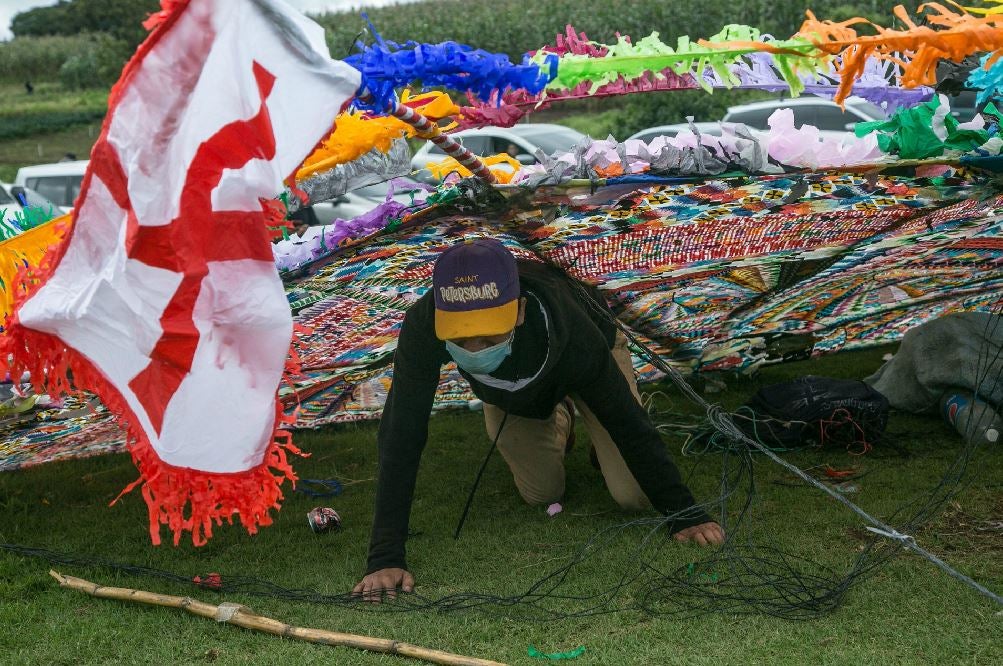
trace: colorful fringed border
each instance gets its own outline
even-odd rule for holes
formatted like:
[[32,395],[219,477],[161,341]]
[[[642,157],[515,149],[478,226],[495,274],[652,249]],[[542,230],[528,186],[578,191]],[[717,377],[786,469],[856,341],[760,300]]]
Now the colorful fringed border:
[[[233,523],[234,513],[249,533],[254,534],[259,527],[271,524],[270,511],[278,508],[283,497],[281,486],[287,479],[295,485],[296,477],[287,458],[288,453],[303,455],[293,444],[290,433],[282,428],[292,420],[285,416],[276,397],[273,431],[261,462],[251,469],[237,473],[215,473],[173,466],[160,460],[122,395],[84,355],[68,347],[55,336],[21,326],[16,310],[37,292],[62,260],[75,229],[72,225],[62,244],[48,251],[36,267],[22,266],[11,286],[15,308],[6,321],[5,334],[0,337],[0,358],[12,355],[11,371],[15,374],[30,372],[35,388],[54,394],[77,392],[74,386],[85,387],[97,394],[126,430],[129,449],[141,477],[121,492],[119,497],[141,485],[148,509],[150,537],[155,546],[160,544],[160,526],[167,525],[177,546],[183,533],[190,530],[195,546],[204,545],[212,534],[213,524]],[[106,135],[113,110],[137,64],[178,18],[188,4],[188,0],[162,0],[163,11],[151,17],[150,25],[155,31],[137,50],[110,93],[109,108],[101,134]],[[80,191],[87,192],[93,174],[88,170]],[[73,226],[79,211],[78,207],[73,213]]]
[[[258,527],[272,524],[270,510],[279,508],[282,498],[281,485],[288,479],[294,486],[297,478],[288,460],[288,453],[305,456],[292,442],[291,434],[283,428],[295,418],[284,415],[280,401],[276,398],[273,432],[260,464],[253,468],[237,473],[214,473],[174,466],[160,460],[142,430],[134,425],[137,420],[123,397],[88,359],[75,350],[68,348],[56,336],[22,327],[16,314],[9,316],[5,335],[0,336],[0,356],[12,355],[11,373],[15,375],[28,371],[37,389],[53,394],[78,393],[77,387],[85,386],[99,396],[126,431],[129,450],[141,476],[122,491],[112,504],[139,485],[148,508],[150,537],[154,545],[160,545],[160,525],[167,525],[173,535],[173,544],[178,545],[183,532],[191,532],[193,545],[202,546],[212,535],[213,524],[232,523],[235,513],[249,534],[256,534]],[[20,270],[16,281],[18,305],[28,300],[43,285],[39,276],[49,277],[63,252],[65,245],[45,256],[37,268],[26,266]],[[295,372],[295,360],[289,370]]]
[[0,242],[0,331],[4,330],[2,326],[4,318],[12,311],[20,270],[32,265],[38,265],[51,248],[59,244],[68,230],[70,223],[70,216],[63,216],[44,224],[30,229],[12,238]]

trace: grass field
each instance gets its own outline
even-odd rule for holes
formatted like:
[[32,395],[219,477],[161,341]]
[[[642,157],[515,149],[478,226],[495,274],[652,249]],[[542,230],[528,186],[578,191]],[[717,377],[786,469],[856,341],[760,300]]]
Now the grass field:
[[22,85],[0,84],[0,181],[12,182],[19,168],[26,165],[56,162],[67,153],[73,153],[80,159],[87,159],[100,131],[101,120],[107,105],[107,91],[65,91],[57,83],[38,83],[33,94],[27,95]]
[[[520,619],[515,609],[491,608],[478,611],[385,613],[389,608],[329,606],[213,592],[93,567],[60,567],[63,572],[102,583],[246,604],[256,611],[294,624],[380,636],[516,664],[541,663],[527,656],[528,644],[548,653],[587,646],[579,664],[999,664],[1002,609],[913,555],[902,555],[850,590],[838,611],[812,621],[784,621],[763,616],[721,612],[697,619],[675,620],[629,611],[545,622]],[[252,538],[239,527],[222,527],[206,547],[149,545],[143,499],[134,492],[110,509],[107,505],[137,473],[125,454],[56,464],[0,475],[0,540],[170,570],[188,577],[216,571],[260,577],[290,588],[305,588],[335,594],[349,590],[362,574],[367,546],[375,477],[375,423],[300,434],[297,441],[313,456],[296,464],[302,478],[338,478],[347,484],[341,497],[318,500],[291,492],[273,525]],[[568,560],[592,534],[632,518],[616,510],[581,444],[570,455],[565,511],[554,518],[520,503],[505,464],[496,456],[489,466],[461,539],[451,536],[487,442],[478,413],[452,413],[433,418],[415,499],[409,555],[420,595],[435,598],[465,590],[512,595]],[[131,663],[409,663],[398,658],[303,644],[216,624],[175,611],[94,599],[61,589],[49,578],[47,562],[0,552],[0,662],[16,664]],[[807,556],[845,572],[863,543],[860,519],[761,457],[755,464],[759,501],[746,527],[758,542]],[[961,448],[957,436],[937,419],[894,415],[889,427],[894,441],[908,456],[883,447],[860,459],[841,451],[810,450],[785,456],[800,467],[860,465],[865,473],[853,500],[880,517],[934,486]],[[1003,447],[983,453],[965,487],[941,517],[915,535],[920,543],[993,590],[1003,591],[1003,519]],[[735,407],[759,385],[807,373],[859,377],[878,367],[884,349],[768,368],[754,379],[729,379],[727,391],[708,397]],[[606,587],[637,564],[636,549],[644,531],[629,531],[570,578],[564,594],[581,594]],[[721,457],[679,458],[680,438],[666,438],[698,496],[715,497]],[[306,526],[305,513],[318,503],[337,507],[345,520],[342,532],[316,536]],[[707,554],[695,546],[667,544],[659,550],[658,563],[667,570]],[[671,389],[662,407],[693,413]],[[628,605],[636,591],[625,591],[617,604]]]

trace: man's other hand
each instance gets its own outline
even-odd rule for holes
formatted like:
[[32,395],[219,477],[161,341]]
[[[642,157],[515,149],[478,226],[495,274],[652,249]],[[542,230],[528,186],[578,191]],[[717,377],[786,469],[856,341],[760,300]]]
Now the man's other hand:
[[699,545],[704,546],[711,544],[717,545],[722,544],[725,540],[725,535],[723,529],[715,522],[707,522],[686,528],[675,533],[672,537],[677,541],[682,542],[693,541]]
[[399,568],[385,568],[368,574],[353,589],[351,594],[355,597],[361,597],[364,601],[379,603],[385,594],[387,599],[396,599],[398,586],[404,593],[411,593],[414,588],[414,577],[406,570]]

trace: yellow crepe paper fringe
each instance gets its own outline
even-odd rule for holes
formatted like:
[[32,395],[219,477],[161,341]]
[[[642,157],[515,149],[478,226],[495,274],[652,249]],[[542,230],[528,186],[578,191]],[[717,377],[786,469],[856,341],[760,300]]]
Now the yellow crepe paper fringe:
[[[353,160],[375,148],[384,153],[388,152],[394,140],[401,138],[413,138],[416,134],[415,128],[396,118],[387,116],[372,116],[356,111],[349,111],[337,115],[334,130],[306,160],[296,174],[296,180],[302,180],[316,173],[326,171],[336,166]],[[413,96],[406,89],[401,96],[401,103],[411,107],[431,120],[436,121],[446,117],[459,114],[460,109],[445,92],[435,91]],[[446,130],[454,128],[455,122],[440,129]]]
[[[936,65],[943,60],[960,61],[971,54],[991,52],[990,62],[995,61],[1003,52],[1003,8],[993,7],[977,11],[986,15],[977,17],[962,11],[953,11],[937,1],[920,5],[927,25],[918,25],[901,5],[895,7],[894,14],[907,28],[903,30],[885,28],[860,17],[837,22],[817,19],[811,11],[806,12],[808,17],[794,39],[807,39],[818,49],[818,53],[805,55],[813,58],[839,56],[840,87],[834,100],[840,104],[850,95],[853,84],[863,72],[867,59],[873,57],[894,63],[902,69],[899,85],[907,88],[936,84]],[[775,51],[776,47],[768,43],[745,41],[708,42],[701,40],[700,44],[717,49]],[[876,31],[877,35],[858,35],[854,26],[867,24]],[[899,54],[908,54],[911,60],[905,61]]]
[[0,325],[10,315],[16,290],[14,287],[19,271],[26,267],[36,267],[49,248],[60,243],[69,227],[70,215],[64,215],[39,226],[38,226],[7,240],[0,242]]
[[[503,184],[509,183],[515,174],[522,166],[520,162],[505,152],[493,156],[480,158],[499,182]],[[456,172],[462,177],[470,177],[473,173],[452,157],[448,157],[440,162],[429,163],[426,167],[435,178],[441,180],[451,173]],[[502,168],[494,169],[490,168],[502,164],[510,166],[511,170]]]

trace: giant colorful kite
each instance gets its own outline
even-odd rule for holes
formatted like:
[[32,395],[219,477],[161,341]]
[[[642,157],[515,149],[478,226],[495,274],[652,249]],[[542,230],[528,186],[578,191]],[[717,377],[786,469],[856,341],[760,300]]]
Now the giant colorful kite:
[[[390,361],[405,309],[427,289],[436,253],[466,234],[493,234],[522,256],[552,263],[599,287],[621,319],[675,365],[688,371],[746,370],[774,361],[898,340],[907,329],[945,313],[1003,307],[1003,199],[991,175],[1001,165],[1000,117],[991,105],[971,123],[959,124],[933,89],[937,62],[985,55],[968,82],[993,99],[1003,82],[1003,18],[994,5],[982,13],[929,4],[923,22],[898,11],[902,30],[876,26],[877,36],[857,34],[859,20],[833,23],[812,16],[790,40],[765,40],[750,26],[731,26],[705,41],[680,38],[674,47],[650,37],[598,45],[572,30],[514,65],[507,57],[452,43],[399,45],[377,38],[342,63],[330,60],[320,28],[278,0],[171,0],[150,22],[152,30],[112,91],[108,115],[68,232],[44,256],[24,254],[17,275],[4,275],[4,295],[15,302],[0,351],[14,355],[10,373],[55,396],[73,390],[65,404],[31,412],[0,412],[0,470],[128,446],[139,471],[154,543],[162,526],[204,544],[214,524],[237,518],[252,534],[278,505],[283,481],[295,479],[285,451],[295,451],[284,429],[378,416],[391,379]],[[717,137],[694,131],[649,142],[585,141],[568,154],[538,155],[539,164],[517,171],[477,159],[448,137],[459,127],[512,124],[537,108],[585,96],[736,86],[829,96],[839,102],[854,94],[885,106],[889,119],[857,126],[855,139],[834,140],[778,111],[766,133],[733,126]],[[369,214],[271,245],[268,228],[282,223],[277,194],[293,209],[410,171],[405,137],[433,140],[450,156],[441,169],[461,175],[405,204],[390,199]],[[457,373],[444,370],[436,407],[465,406],[473,397]],[[442,91],[408,92],[416,83],[470,92],[463,107]],[[656,378],[654,368],[637,363],[642,378]]]

